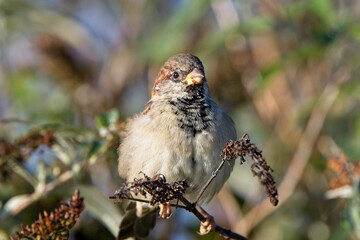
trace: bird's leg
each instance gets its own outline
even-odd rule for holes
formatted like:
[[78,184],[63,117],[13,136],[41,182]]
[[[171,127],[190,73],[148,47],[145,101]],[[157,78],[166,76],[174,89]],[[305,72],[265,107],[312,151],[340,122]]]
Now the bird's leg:
[[216,225],[215,222],[214,217],[212,216],[208,213],[198,204],[196,204],[199,212],[206,218],[206,220],[202,222],[200,228],[200,232],[198,232],[202,235],[204,235],[208,233],[213,230],[215,230]]
[[159,215],[164,219],[166,219],[170,218],[171,214],[172,214],[171,209],[171,207],[170,202],[165,202],[167,203],[160,203],[159,207],[160,207]]

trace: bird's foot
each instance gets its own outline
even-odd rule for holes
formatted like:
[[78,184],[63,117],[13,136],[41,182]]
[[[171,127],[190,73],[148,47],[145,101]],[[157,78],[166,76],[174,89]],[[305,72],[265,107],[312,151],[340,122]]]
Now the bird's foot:
[[197,204],[198,211],[207,219],[201,223],[199,234],[202,235],[204,235],[210,232],[211,231],[215,230],[216,226],[215,221],[213,216],[212,216],[204,210],[201,206]]
[[214,217],[210,215],[207,215],[206,218],[207,219],[203,222],[201,224],[199,233],[201,234],[199,235],[204,235],[210,232],[211,231],[215,230],[216,225],[215,222]]
[[171,211],[171,207],[170,202],[165,202],[167,203],[160,203],[160,206],[159,204],[160,209],[159,214],[161,218],[165,219],[169,219],[172,213]]

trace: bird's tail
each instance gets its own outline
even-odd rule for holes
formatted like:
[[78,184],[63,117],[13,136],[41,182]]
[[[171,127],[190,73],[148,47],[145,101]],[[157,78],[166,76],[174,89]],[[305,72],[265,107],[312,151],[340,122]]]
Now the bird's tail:
[[126,209],[124,216],[120,224],[119,231],[118,235],[116,239],[119,240],[130,238],[137,239],[142,239],[147,237],[152,229],[154,228],[156,220],[157,213],[158,208],[149,206],[148,204],[130,202]]

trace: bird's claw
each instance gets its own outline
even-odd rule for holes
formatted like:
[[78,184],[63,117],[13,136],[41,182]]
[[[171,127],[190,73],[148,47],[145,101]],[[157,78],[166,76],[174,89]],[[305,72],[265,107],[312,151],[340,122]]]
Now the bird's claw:
[[161,218],[165,219],[169,219],[172,213],[171,211],[171,207],[170,202],[165,202],[167,203],[160,203],[160,206],[159,204],[160,209],[159,214]]
[[215,222],[214,217],[210,215],[207,215],[205,221],[201,223],[199,234],[202,235],[204,235],[210,232],[211,231],[215,230],[216,225]]

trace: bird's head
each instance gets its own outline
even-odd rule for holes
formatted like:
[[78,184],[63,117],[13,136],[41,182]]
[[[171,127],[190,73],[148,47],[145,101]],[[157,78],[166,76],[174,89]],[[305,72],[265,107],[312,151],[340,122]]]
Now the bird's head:
[[162,97],[171,98],[177,98],[202,92],[202,93],[207,92],[206,82],[204,68],[199,58],[190,54],[178,54],[169,58],[161,68],[158,75],[153,88],[152,93],[152,97],[164,98]]

